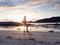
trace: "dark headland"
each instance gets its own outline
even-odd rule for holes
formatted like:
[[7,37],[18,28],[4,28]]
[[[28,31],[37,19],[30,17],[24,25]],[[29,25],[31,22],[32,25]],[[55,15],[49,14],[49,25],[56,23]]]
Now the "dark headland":
[[40,19],[36,21],[34,22],[36,23],[49,23],[60,22],[60,17],[52,17],[48,18]]
[[9,22],[0,22],[0,26],[18,26],[23,25],[19,22],[7,21]]

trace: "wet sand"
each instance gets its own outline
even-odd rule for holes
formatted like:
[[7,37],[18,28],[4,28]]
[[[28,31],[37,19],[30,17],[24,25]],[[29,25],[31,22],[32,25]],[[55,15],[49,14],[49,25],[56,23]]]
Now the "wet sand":
[[18,30],[16,31],[7,30],[9,31],[4,30],[6,31],[0,31],[0,45],[60,45],[60,33],[58,32],[46,32],[34,31],[29,32],[19,31]]

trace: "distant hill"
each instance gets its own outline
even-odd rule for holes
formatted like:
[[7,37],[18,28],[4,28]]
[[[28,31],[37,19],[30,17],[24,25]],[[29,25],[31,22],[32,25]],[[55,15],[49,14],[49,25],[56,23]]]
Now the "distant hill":
[[0,26],[18,26],[22,25],[22,24],[18,22],[13,22],[10,21],[6,22],[0,22]]
[[53,22],[60,22],[60,17],[53,17],[49,18],[41,19],[34,22],[39,23],[43,23],[46,22],[44,23]]

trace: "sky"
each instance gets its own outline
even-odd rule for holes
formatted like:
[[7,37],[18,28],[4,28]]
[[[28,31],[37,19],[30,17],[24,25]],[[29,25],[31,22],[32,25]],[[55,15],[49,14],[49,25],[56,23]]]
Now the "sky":
[[26,16],[28,21],[31,21],[32,19],[32,21],[45,18],[53,17],[60,16],[60,0],[0,0],[0,21],[4,20],[5,21],[11,20],[14,21],[22,21],[24,16]]

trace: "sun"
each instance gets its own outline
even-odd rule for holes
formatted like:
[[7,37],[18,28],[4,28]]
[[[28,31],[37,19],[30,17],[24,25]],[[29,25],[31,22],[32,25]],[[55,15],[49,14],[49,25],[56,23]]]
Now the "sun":
[[[12,19],[15,19],[15,21],[22,22],[24,18],[25,15],[26,17],[27,22],[28,21],[32,21],[30,20],[33,19],[35,14],[32,12],[24,12],[16,11],[21,13],[16,13],[11,16]],[[14,16],[13,17],[13,15],[14,15]]]
[[2,14],[3,15],[5,15],[1,17],[4,19],[6,19],[11,20],[9,19],[13,20],[11,21],[22,22],[24,18],[24,16],[26,16],[26,20],[29,21],[31,21],[31,19],[35,18],[36,13],[30,11],[18,10],[12,10],[14,11],[9,11]]

